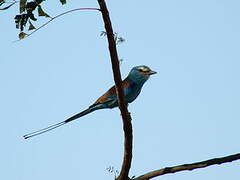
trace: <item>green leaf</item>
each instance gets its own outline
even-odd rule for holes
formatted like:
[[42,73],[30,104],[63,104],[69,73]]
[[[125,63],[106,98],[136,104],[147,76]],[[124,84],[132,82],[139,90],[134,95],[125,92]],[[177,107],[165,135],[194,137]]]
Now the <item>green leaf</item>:
[[28,30],[30,31],[31,30],[36,29],[34,25],[32,24],[30,20],[29,21],[29,26]]
[[45,13],[42,8],[41,5],[38,5],[38,16],[45,16]]
[[51,18],[51,16],[50,16],[46,13],[45,12],[45,17]]
[[19,39],[22,39],[26,37],[28,35],[26,33],[22,32],[20,32],[19,35]]
[[20,9],[20,14],[24,12],[25,10],[27,0],[20,0],[19,11]]
[[63,4],[62,5],[66,4],[66,0],[61,0],[59,1]]
[[51,17],[46,13],[45,13],[41,6],[42,5],[38,5],[38,15],[40,16]]

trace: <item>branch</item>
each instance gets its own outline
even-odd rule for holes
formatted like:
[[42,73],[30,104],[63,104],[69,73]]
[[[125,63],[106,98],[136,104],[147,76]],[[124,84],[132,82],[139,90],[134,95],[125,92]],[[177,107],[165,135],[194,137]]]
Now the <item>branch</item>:
[[[76,11],[83,10],[96,10],[100,11],[100,9],[96,8],[78,8],[74,9],[67,11],[55,16],[55,17],[52,18],[48,21],[39,27],[29,34],[27,34],[24,38],[24,40],[27,36],[28,37],[34,33],[48,24],[57,18],[69,13]],[[18,41],[23,40],[21,39],[17,40],[15,41]]]
[[177,166],[169,167],[149,172],[138,177],[133,179],[134,180],[148,180],[153,178],[159,176],[167,174],[174,173],[187,170],[193,170],[201,168],[204,168],[208,166],[214,165],[218,165],[224,163],[231,162],[236,160],[240,160],[240,153],[239,153],[237,154],[236,154],[219,158],[216,158],[204,161],[194,163],[190,164],[185,164]]
[[132,131],[131,117],[124,100],[124,95],[122,87],[122,82],[121,75],[119,67],[119,63],[118,56],[116,48],[116,43],[114,39],[114,35],[108,10],[106,4],[104,0],[98,0],[99,5],[101,10],[103,19],[105,26],[109,47],[110,55],[111,57],[112,67],[114,78],[116,90],[118,97],[118,102],[122,117],[124,134],[124,154],[122,166],[119,176],[118,175],[117,180],[125,180],[129,179],[128,177],[130,166],[131,168],[132,154],[132,138],[133,140]]
[[[10,2],[10,5],[3,7],[5,8],[0,8],[0,10],[5,10],[9,8],[18,2],[16,1],[12,1],[14,2]],[[3,2],[6,3],[8,2]]]

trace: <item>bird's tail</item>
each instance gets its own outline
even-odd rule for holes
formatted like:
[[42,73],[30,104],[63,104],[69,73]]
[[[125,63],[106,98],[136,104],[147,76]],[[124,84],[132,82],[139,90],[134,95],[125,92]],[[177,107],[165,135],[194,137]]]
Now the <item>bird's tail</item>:
[[85,110],[65,120],[61,122],[51,125],[47,127],[33,132],[25,135],[22,137],[25,139],[31,138],[31,137],[39,135],[52,130],[61,126],[69,122],[77,119],[89,113],[98,109],[100,108],[89,108]]

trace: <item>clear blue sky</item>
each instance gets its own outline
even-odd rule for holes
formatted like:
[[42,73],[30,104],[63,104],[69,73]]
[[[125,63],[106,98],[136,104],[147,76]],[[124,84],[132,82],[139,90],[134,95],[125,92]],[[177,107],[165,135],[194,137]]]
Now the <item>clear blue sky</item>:
[[[133,118],[134,138],[133,161],[130,175],[139,175],[147,171],[174,165],[193,162],[233,154],[240,151],[239,135],[240,119],[240,85],[239,81],[240,73],[240,10],[240,2],[236,0],[210,0],[194,1],[190,0],[146,1],[107,1],[115,32],[125,38],[126,42],[118,46],[119,57],[123,59],[121,66],[123,78],[133,66],[144,64],[159,72],[147,82],[137,100],[128,107]],[[8,11],[0,12],[1,37],[0,70],[0,117],[1,121],[0,132],[1,141],[0,156],[0,179],[19,180],[32,180],[55,179],[59,180],[74,179],[91,179],[112,180],[114,175],[107,172],[106,168],[113,165],[115,169],[120,170],[123,150],[123,134],[120,113],[118,109],[97,111],[74,122],[68,124],[49,133],[27,140],[22,139],[22,135],[60,121],[86,108],[92,103],[113,84],[113,80],[106,38],[99,35],[104,29],[101,15],[97,12],[90,11],[74,12],[56,20],[27,39],[16,43],[12,43],[17,37],[18,32],[15,28],[14,18],[19,7],[15,6]],[[209,179],[214,180],[239,179],[240,161],[194,171],[162,176],[162,180],[196,180]],[[43,6],[48,14],[53,16],[70,9],[80,7],[98,7],[96,0],[82,0],[78,2],[68,1],[67,5],[63,6],[57,1],[46,1]],[[39,22],[43,23],[46,19],[42,18]]]

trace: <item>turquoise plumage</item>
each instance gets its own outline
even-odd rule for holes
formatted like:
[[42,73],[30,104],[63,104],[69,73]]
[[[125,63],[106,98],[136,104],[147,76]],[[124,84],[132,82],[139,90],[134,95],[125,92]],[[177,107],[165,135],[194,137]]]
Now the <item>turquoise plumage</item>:
[[[63,121],[40,130],[22,136],[26,139],[46,132],[61,126],[69,122],[88,114],[96,110],[101,109],[109,108],[113,108],[118,106],[118,101],[115,86],[111,87],[107,92],[97,99],[95,103],[94,103],[85,110]],[[149,78],[149,77],[157,72],[153,71],[148,67],[144,65],[141,66],[137,66],[131,69],[131,70],[128,76],[123,81],[124,101],[125,99],[126,104],[130,103],[135,100],[141,91],[142,88],[144,84]]]

